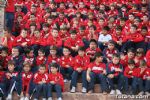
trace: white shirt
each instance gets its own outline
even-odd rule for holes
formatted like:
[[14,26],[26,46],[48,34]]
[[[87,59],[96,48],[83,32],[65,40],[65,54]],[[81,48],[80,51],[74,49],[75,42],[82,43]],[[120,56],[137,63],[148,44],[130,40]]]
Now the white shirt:
[[112,38],[110,34],[105,35],[105,36],[102,34],[100,34],[98,40],[98,42],[109,42],[107,41],[112,40]]

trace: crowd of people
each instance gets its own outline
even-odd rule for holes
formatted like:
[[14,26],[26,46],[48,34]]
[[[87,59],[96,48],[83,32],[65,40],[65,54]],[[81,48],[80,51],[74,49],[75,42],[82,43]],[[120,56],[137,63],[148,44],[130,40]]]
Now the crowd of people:
[[70,84],[70,92],[75,94],[76,90],[77,84],[82,79],[82,93],[93,93],[95,83],[100,85],[103,95],[109,94],[114,95],[129,94],[150,95],[150,31],[149,12],[150,6],[148,0],[7,0],[5,11],[5,22],[4,35],[1,39],[0,48],[0,92],[1,96],[0,99],[5,98],[8,100],[12,100],[12,95],[13,91],[16,91],[21,100],[28,100],[34,97],[34,100],[38,100],[41,95],[44,100],[52,100],[52,92],[56,92],[58,100],[66,99],[62,96],[62,92],[65,92],[64,83],[69,82]]

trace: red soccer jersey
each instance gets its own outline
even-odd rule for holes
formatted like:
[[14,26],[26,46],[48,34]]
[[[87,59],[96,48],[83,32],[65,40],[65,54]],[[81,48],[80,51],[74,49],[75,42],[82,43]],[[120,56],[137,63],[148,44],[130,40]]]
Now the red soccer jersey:
[[73,60],[74,62],[74,60],[72,56],[67,57],[63,56],[60,58],[59,64],[60,62],[61,67],[66,68],[68,68],[65,66],[69,65],[67,66],[73,67],[75,66],[73,66],[74,64]]
[[53,38],[55,37],[50,36],[47,40],[47,45],[51,45],[49,46],[54,45],[58,47],[61,47],[62,45],[62,39],[59,37]]
[[144,40],[143,36],[139,33],[133,33],[135,34],[131,34],[127,35],[127,39],[129,39],[131,41],[136,42],[140,42]]
[[146,67],[143,72],[142,70],[141,72],[142,69],[138,67],[134,69],[136,70],[133,71],[133,76],[139,78],[143,78],[143,76],[146,70]]
[[121,71],[117,71],[114,69],[118,68],[122,69],[120,64],[116,64],[118,65],[111,63],[109,65],[108,63],[108,68],[110,72],[111,73],[115,76],[118,76],[120,72]]
[[16,36],[15,42],[15,46],[22,46],[22,43],[27,43],[27,46],[29,46],[31,41],[30,42],[30,38],[29,37],[23,38],[22,36],[18,36],[17,38]]
[[131,69],[127,66],[126,68],[125,66],[124,75],[125,77],[129,78],[133,78],[133,74],[132,76],[134,68],[132,69]]
[[45,64],[46,62],[46,58],[45,57],[41,57],[37,56],[36,61],[36,65],[38,66],[42,64]]
[[48,74],[47,73],[41,74],[38,72],[34,74],[33,82],[37,84],[40,82],[45,81],[46,81],[47,84],[48,80]]
[[98,48],[94,49],[89,48],[87,49],[86,50],[86,56],[87,54],[90,58],[93,57],[94,57],[95,53],[100,52],[102,51]]
[[23,72],[21,73],[22,77],[22,87],[23,89],[22,90],[26,93],[30,92],[29,91],[30,81],[32,80],[33,74],[31,72],[27,73]]
[[8,12],[14,13],[15,11],[15,6],[14,5],[15,1],[13,0],[7,0],[7,2],[6,6],[5,11]]
[[88,68],[90,68],[92,72],[97,73],[95,74],[99,74],[103,73],[104,70],[106,70],[106,64],[104,63],[95,64],[97,63],[95,62],[91,63],[88,65]]
[[143,78],[144,80],[148,78],[149,76],[150,78],[150,68],[146,68],[145,72],[144,70]]
[[149,68],[150,66],[150,50],[148,50],[146,54],[146,61]]
[[4,72],[2,71],[0,71],[0,84],[3,80],[4,76]]
[[90,62],[90,58],[89,57],[85,55],[82,57],[78,55],[75,57],[74,66],[74,70],[77,70],[77,68],[82,68],[82,70],[87,70],[87,64],[88,66]]
[[61,73],[57,72],[56,74],[50,73],[49,76],[49,82],[54,81],[56,85],[57,84],[60,85],[63,91],[64,91],[64,82],[63,77]]

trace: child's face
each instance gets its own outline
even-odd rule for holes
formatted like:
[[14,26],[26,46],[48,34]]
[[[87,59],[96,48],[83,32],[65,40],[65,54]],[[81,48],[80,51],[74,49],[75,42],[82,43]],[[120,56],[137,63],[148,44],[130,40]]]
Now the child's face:
[[83,57],[85,53],[84,51],[79,50],[78,52],[79,56]]
[[31,7],[31,10],[29,10],[33,13],[37,12],[36,11],[36,7]]
[[57,51],[55,50],[50,50],[50,54],[52,55],[56,55]]
[[52,24],[53,20],[49,18],[48,20],[47,18],[47,23],[50,24]]
[[44,74],[45,72],[45,67],[39,67],[39,73]]
[[107,35],[107,30],[104,30],[103,28],[102,33],[105,35]]
[[8,68],[8,70],[11,72],[13,72],[15,67],[12,63],[11,66],[9,63]]
[[120,25],[123,26],[125,25],[125,21],[120,21]]
[[116,30],[116,34],[119,35],[121,34],[121,30]]
[[143,53],[137,53],[136,56],[141,57],[143,56]]
[[37,28],[34,26],[30,26],[30,30],[35,30]]
[[55,37],[59,36],[58,35],[58,31],[57,30],[53,30],[52,32],[52,36]]
[[136,55],[132,52],[128,52],[128,54],[127,54],[129,58],[130,59],[134,58],[134,55]]
[[104,24],[104,20],[99,20],[99,25],[103,25]]
[[18,16],[17,19],[18,22],[20,22],[24,19],[20,16]]
[[44,55],[44,53],[40,51],[38,51],[38,55],[39,57],[43,57]]
[[131,69],[132,69],[136,66],[134,64],[130,64],[127,66]]
[[93,10],[95,9],[95,6],[94,5],[90,5],[90,9]]
[[134,16],[133,15],[129,15],[129,20],[133,21],[134,20]]
[[36,17],[34,15],[30,15],[30,19],[31,21],[35,21]]
[[149,32],[147,30],[143,29],[142,28],[141,33],[143,35],[145,35]]
[[19,50],[15,48],[13,48],[12,51],[12,56],[17,57],[15,56],[19,56]]
[[28,57],[33,57],[34,55],[33,50],[31,50],[28,55],[30,56]]
[[84,3],[83,2],[79,2],[79,8],[84,8]]
[[101,62],[103,61],[103,57],[101,56],[99,57],[98,58],[97,56],[96,61]]
[[68,49],[64,48],[63,51],[64,56],[69,56],[70,55],[70,51]]
[[72,34],[70,35],[72,39],[76,39],[76,34]]
[[48,31],[48,27],[45,27],[44,25],[43,29],[46,33]]
[[60,4],[60,8],[63,9],[65,8],[65,5],[64,4]]
[[113,45],[115,44],[109,43],[108,45],[108,49],[113,50],[115,46]]
[[146,22],[148,21],[148,16],[143,16],[142,19],[145,23]]
[[96,49],[97,47],[96,43],[92,42],[90,44],[90,48],[92,49]]
[[130,30],[131,34],[134,34],[136,32],[136,28],[135,27],[131,27]]
[[34,34],[35,37],[40,37],[40,32],[39,31],[35,31]]
[[24,38],[28,37],[27,36],[27,31],[23,30],[21,32],[21,36]]
[[17,7],[16,10],[17,12],[21,12],[22,8],[21,10],[21,7]]
[[9,54],[5,51],[3,49],[1,52],[1,56],[4,57],[5,57]]
[[59,14],[59,18],[62,19],[64,18],[64,14]]
[[57,73],[58,69],[54,67],[51,67],[51,71],[53,74]]
[[30,70],[30,65],[25,65],[23,69],[25,73],[26,72],[29,72]]
[[73,8],[73,4],[71,2],[69,5],[69,8]]
[[113,57],[112,61],[114,65],[115,64],[118,64],[120,60],[121,59],[117,57]]

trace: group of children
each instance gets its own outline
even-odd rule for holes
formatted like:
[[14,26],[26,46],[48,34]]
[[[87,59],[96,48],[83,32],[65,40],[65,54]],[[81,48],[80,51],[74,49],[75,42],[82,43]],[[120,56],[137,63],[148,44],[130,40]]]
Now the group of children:
[[[149,95],[150,91],[150,27],[148,12],[148,2],[145,0],[82,0],[14,0],[15,2],[8,0],[6,8],[6,14],[14,14],[14,21],[10,21],[6,20],[6,24],[7,28],[5,28],[3,37],[0,44],[0,92],[5,99],[11,100],[13,91],[15,90],[22,100],[28,100],[32,98],[38,100],[41,95],[44,99],[52,100],[52,92],[55,91],[57,95],[58,100],[62,100],[62,93],[64,90],[64,82],[70,82],[70,92],[75,94],[77,85],[80,79],[82,80],[82,93],[94,93],[94,84],[100,84],[103,95],[108,93],[121,95],[122,93],[129,94]],[[15,11],[11,12],[7,9],[11,8],[9,3],[16,3],[11,6],[15,6]]]

